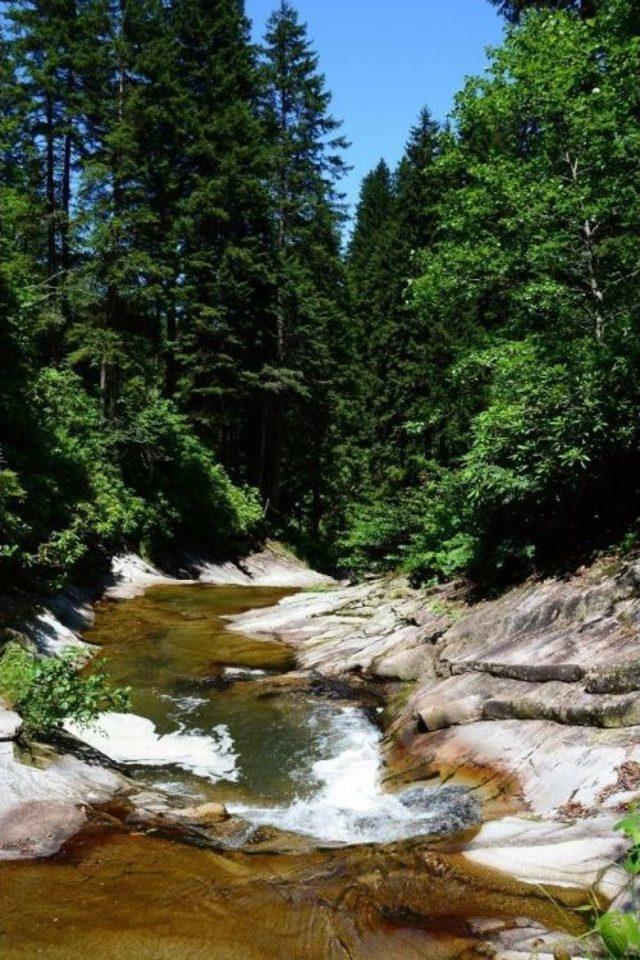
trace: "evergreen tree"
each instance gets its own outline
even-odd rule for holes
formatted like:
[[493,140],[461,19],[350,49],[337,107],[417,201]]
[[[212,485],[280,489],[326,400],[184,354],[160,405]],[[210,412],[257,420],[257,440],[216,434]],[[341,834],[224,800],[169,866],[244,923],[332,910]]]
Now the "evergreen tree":
[[[262,448],[262,486],[267,492],[270,507],[277,517],[292,510],[311,517],[311,527],[317,529],[324,509],[322,479],[328,455],[327,444],[332,418],[331,382],[343,333],[343,277],[340,250],[341,199],[336,185],[345,168],[342,154],[347,142],[338,134],[339,123],[329,114],[330,96],[318,68],[318,59],[294,8],[284,0],[269,20],[263,59],[265,90],[263,116],[271,149],[270,192],[273,205],[278,287],[275,308],[275,350],[263,370],[264,403]],[[283,486],[287,491],[285,504],[281,500]]]
[[79,89],[77,67],[81,52],[87,41],[82,5],[74,0],[15,0],[7,6],[6,16],[11,29],[9,51],[19,75],[23,94],[28,101],[23,132],[30,151],[38,154],[37,191],[41,198],[45,245],[43,253],[48,297],[47,328],[47,357],[60,362],[63,351],[63,336],[69,320],[67,291],[72,263],[72,182],[82,136],[77,120]]
[[253,435],[258,371],[270,348],[271,305],[273,297],[271,224],[268,217],[267,170],[264,130],[257,114],[258,78],[254,52],[248,42],[248,26],[239,0],[222,0],[214,4],[200,0],[176,0],[175,21],[179,47],[178,69],[189,109],[185,120],[184,165],[185,191],[180,213],[184,234],[181,262],[181,300],[178,334],[182,403],[195,419],[202,435],[212,442],[236,475],[254,481],[258,472],[256,445]]
[[426,337],[408,301],[408,289],[418,269],[417,252],[433,243],[437,224],[436,209],[442,186],[433,168],[441,147],[440,129],[427,110],[423,110],[409,137],[404,154],[393,177],[383,162],[364,180],[348,257],[353,306],[362,335],[362,378],[368,378],[369,395],[366,403],[371,429],[368,439],[371,467],[371,483],[381,484],[391,461],[397,458],[397,448],[410,440],[404,426],[417,416],[416,411],[424,392],[422,386],[428,366],[425,356]]

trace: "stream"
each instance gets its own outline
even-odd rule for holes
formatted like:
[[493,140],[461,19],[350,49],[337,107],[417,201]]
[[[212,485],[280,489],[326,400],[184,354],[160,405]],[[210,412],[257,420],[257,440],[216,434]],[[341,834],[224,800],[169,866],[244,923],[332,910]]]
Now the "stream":
[[[246,824],[243,839],[222,850],[203,849],[150,831],[128,829],[116,814],[98,818],[51,859],[0,865],[0,956],[5,960],[43,957],[52,960],[165,960],[227,960],[315,960],[319,958],[390,958],[483,956],[483,945],[468,924],[470,916],[507,921],[520,915],[580,933],[584,922],[539,893],[505,877],[470,868],[455,837],[445,838],[464,823],[470,801],[448,789],[385,793],[376,709],[299,680],[290,647],[227,630],[225,617],[276,602],[290,591],[259,587],[156,585],[137,599],[98,604],[95,624],[85,637],[97,647],[96,661],[106,660],[114,683],[131,686],[131,713],[103,715],[95,728],[72,731],[121,766],[142,787],[168,794],[176,807],[219,801]],[[300,846],[269,850],[250,844],[266,830],[300,838]]]

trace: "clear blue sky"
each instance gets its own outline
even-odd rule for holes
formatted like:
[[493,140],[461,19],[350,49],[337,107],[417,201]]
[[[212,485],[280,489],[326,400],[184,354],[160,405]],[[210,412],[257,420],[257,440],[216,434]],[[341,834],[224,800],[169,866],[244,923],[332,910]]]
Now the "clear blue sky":
[[[467,75],[481,72],[485,63],[485,47],[500,41],[503,24],[488,0],[298,0],[294,0],[302,19],[307,22],[311,39],[320,56],[320,65],[333,96],[333,113],[344,121],[344,133],[352,143],[347,159],[353,167],[343,186],[350,203],[356,202],[361,177],[383,157],[392,165],[400,158],[408,132],[422,106],[428,106],[438,119],[444,119],[452,108],[454,95]],[[246,0],[246,13],[253,21],[256,40],[262,36],[266,19],[278,0]]]

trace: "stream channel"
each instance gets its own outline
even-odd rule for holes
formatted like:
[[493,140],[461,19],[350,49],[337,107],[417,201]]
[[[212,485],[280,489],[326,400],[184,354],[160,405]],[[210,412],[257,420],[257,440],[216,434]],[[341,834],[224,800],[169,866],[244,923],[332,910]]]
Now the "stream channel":
[[326,687],[298,680],[291,648],[275,640],[256,639],[227,629],[225,617],[276,602],[288,592],[269,588],[156,585],[134,600],[99,603],[95,623],[84,638],[98,647],[96,659],[107,658],[113,682],[131,687],[131,713],[104,715],[96,727],[79,733],[84,740],[116,762],[141,788],[166,793],[175,808],[222,801],[241,828],[216,845],[154,828],[132,827],[117,809],[107,810],[51,859],[0,865],[0,957],[4,960],[232,960],[292,960],[486,957],[487,948],[472,921],[478,917],[500,927],[521,916],[577,934],[585,927],[580,915],[559,906],[547,893],[470,865],[462,855],[466,834],[434,839],[455,826],[460,799],[448,791],[389,793],[382,789],[381,738],[375,706],[365,706]]

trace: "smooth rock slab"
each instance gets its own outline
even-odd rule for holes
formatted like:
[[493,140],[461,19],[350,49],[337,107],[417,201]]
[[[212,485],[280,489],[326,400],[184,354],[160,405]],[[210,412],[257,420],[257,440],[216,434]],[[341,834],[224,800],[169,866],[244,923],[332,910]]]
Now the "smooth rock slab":
[[411,700],[410,708],[428,731],[481,720],[530,719],[551,720],[562,724],[601,727],[635,726],[640,724],[640,695],[634,691],[620,695],[588,693],[581,684],[556,681],[541,683],[501,678],[480,671],[455,675],[445,679],[424,682]]
[[91,766],[71,756],[58,756],[39,767],[20,762],[12,742],[0,742],[0,859],[47,856],[56,851],[84,823],[85,815],[80,808],[82,804],[103,802],[115,794],[122,786],[122,781],[116,774],[97,766]]
[[18,733],[22,725],[22,719],[17,713],[10,709],[3,707],[0,703],[0,741],[5,741],[12,740]]
[[351,673],[360,673],[377,678],[411,680],[434,674],[435,643],[449,625],[449,619],[431,608],[424,593],[410,589],[404,580],[372,581],[350,587],[340,587],[321,594],[302,594],[284,599],[274,607],[246,613],[230,618],[231,629],[256,635],[275,636],[295,647],[299,665],[332,676]]
[[441,661],[453,672],[480,670],[499,676],[529,681],[579,681],[588,676],[592,690],[597,686],[595,677],[640,663],[640,564],[632,564],[612,576],[593,568],[566,580],[552,580],[541,583],[530,583],[510,591],[499,599],[478,604],[449,629],[440,650]]
[[333,579],[309,568],[296,557],[285,552],[267,548],[236,563],[229,562],[218,564],[196,560],[194,564],[199,580],[206,583],[219,584],[235,584],[239,585],[307,588],[334,584]]
[[478,786],[483,797],[495,812],[527,811],[540,816],[589,816],[607,809],[620,809],[622,793],[625,802],[640,795],[640,727],[608,730],[562,725],[547,721],[482,721],[431,733],[416,733],[415,722],[407,717],[406,726],[397,726],[387,744],[387,754],[391,767],[405,780],[435,777]]
[[472,862],[494,870],[500,870],[521,881],[531,884],[592,890],[610,902],[621,893],[628,881],[625,871],[614,864],[626,852],[627,842],[614,829],[617,817],[609,815],[602,815],[588,820],[569,823],[546,822],[515,817],[508,817],[483,824],[476,836],[464,849],[464,857]]

